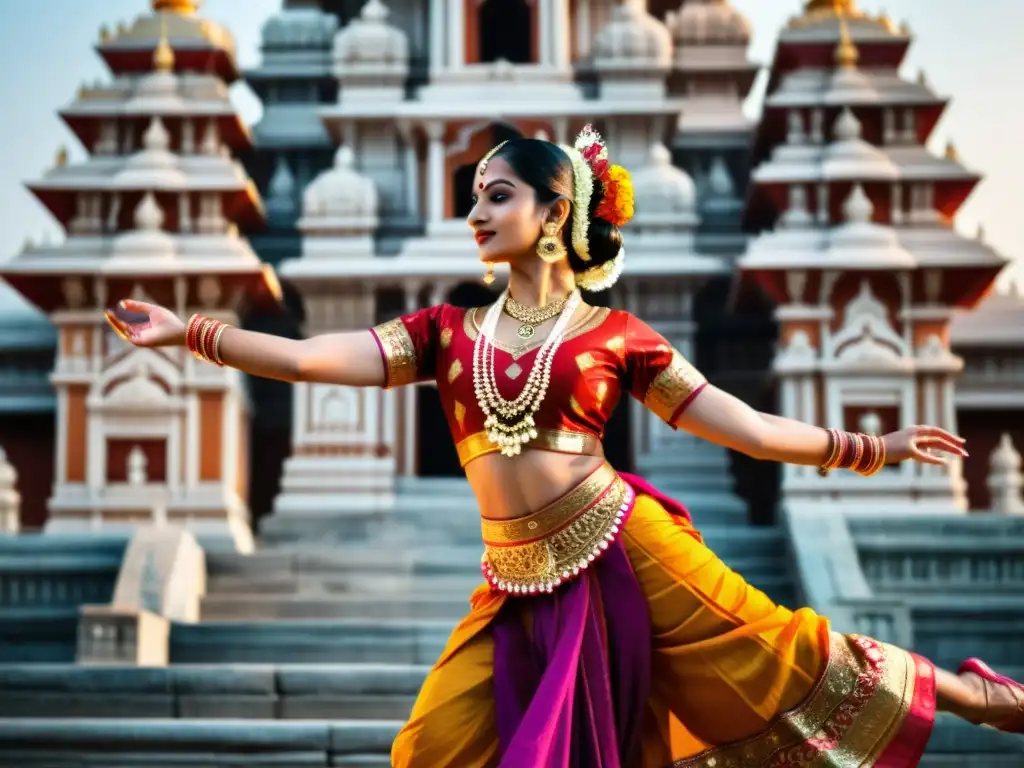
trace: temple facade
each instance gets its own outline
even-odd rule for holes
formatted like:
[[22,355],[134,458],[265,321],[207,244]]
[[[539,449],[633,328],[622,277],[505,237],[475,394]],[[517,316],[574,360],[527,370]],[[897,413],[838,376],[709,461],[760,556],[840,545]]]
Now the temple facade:
[[[264,26],[262,65],[246,76],[265,104],[263,119],[253,128],[258,148],[249,165],[265,190],[270,229],[253,242],[295,293],[306,334],[366,326],[440,301],[482,305],[494,295],[480,284],[482,270],[464,220],[471,204],[471,176],[481,155],[510,136],[543,136],[566,144],[589,121],[604,134],[617,160],[634,171],[638,214],[627,230],[629,250],[627,276],[601,301],[634,308],[689,356],[698,357],[695,316],[705,304],[720,312],[736,259],[746,244],[740,225],[752,126],[741,110],[757,70],[747,57],[750,27],[727,3],[697,3],[651,11],[644,3],[483,2],[370,2],[361,3],[289,3]],[[322,515],[340,504],[362,508],[390,505],[401,479],[461,474],[432,385],[383,393],[301,384],[288,394],[277,388],[281,406],[291,394],[289,450],[265,448],[267,462],[287,452],[273,516]],[[726,452],[670,431],[635,404],[629,404],[611,427],[613,461],[651,473],[690,473],[708,502],[746,515],[732,484]],[[281,441],[285,408],[274,407],[255,429]],[[682,452],[691,457],[686,469],[664,459]]]
[[[83,86],[61,116],[88,152],[86,161],[72,164],[60,153],[53,167],[27,187],[61,225],[65,237],[58,243],[29,243],[0,269],[7,283],[47,315],[56,331],[56,356],[50,379],[55,397],[55,439],[51,445],[52,484],[47,493],[46,531],[65,532],[130,529],[140,524],[170,522],[186,526],[208,547],[247,551],[254,546],[247,505],[249,404],[240,373],[200,363],[182,349],[137,349],[118,338],[103,316],[121,298],[155,301],[185,316],[197,310],[233,322],[248,301],[271,292],[264,269],[243,233],[263,222],[263,207],[256,188],[232,153],[250,143],[249,132],[229,102],[227,84],[237,77],[232,36],[224,29],[196,16],[196,3],[154,0],[152,11],[113,31],[101,29],[98,50],[112,73],[111,80]],[[34,468],[21,465],[19,477],[31,476]]]

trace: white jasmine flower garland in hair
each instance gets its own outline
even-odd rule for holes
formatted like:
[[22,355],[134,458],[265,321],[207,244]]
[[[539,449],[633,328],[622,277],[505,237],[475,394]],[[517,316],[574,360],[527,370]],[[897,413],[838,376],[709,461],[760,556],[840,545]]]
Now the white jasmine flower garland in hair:
[[505,400],[500,393],[495,372],[493,336],[508,295],[507,288],[488,311],[475,340],[472,369],[474,388],[478,404],[485,417],[484,428],[491,443],[500,447],[502,455],[511,457],[520,454],[522,446],[538,436],[534,418],[547,393],[554,356],[562,341],[569,322],[582,301],[579,291],[574,290],[537,354],[524,387],[518,396],[512,401]]
[[574,184],[573,217],[571,228],[571,240],[574,250],[583,262],[590,262],[588,233],[589,229],[589,210],[594,190],[594,175],[590,165],[579,150],[573,147],[562,145],[561,149],[568,155],[573,167]]
[[608,289],[617,282],[622,273],[624,266],[625,249],[621,246],[616,256],[612,259],[597,266],[591,267],[574,275],[576,284],[580,289],[593,293],[600,292]]

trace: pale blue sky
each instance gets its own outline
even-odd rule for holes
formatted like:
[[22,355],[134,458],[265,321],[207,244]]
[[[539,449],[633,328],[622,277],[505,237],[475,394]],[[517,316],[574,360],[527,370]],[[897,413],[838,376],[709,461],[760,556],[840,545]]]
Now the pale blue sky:
[[[921,67],[937,90],[953,99],[932,143],[940,151],[952,137],[963,161],[986,177],[961,212],[957,227],[972,234],[983,223],[987,239],[1008,256],[1024,257],[1024,216],[1018,211],[1020,182],[1024,175],[1024,102],[1021,98],[1020,73],[1024,68],[1020,34],[1024,28],[1024,3],[1013,0],[888,0],[884,2],[862,0],[859,7],[872,13],[885,9],[895,21],[908,20],[915,38],[905,65],[907,74],[913,78]],[[0,29],[0,103],[5,104],[7,117],[0,122],[0,208],[3,218],[0,230],[0,259],[13,253],[27,237],[56,236],[57,230],[49,215],[22,186],[49,167],[60,144],[68,145],[73,160],[82,157],[82,150],[55,113],[72,99],[79,84],[108,74],[93,47],[101,24],[113,25],[148,10],[149,0],[33,0],[10,4]],[[242,66],[258,62],[259,30],[265,19],[281,7],[281,0],[206,0],[202,15],[230,25],[236,36]],[[763,65],[771,60],[778,29],[801,7],[801,0],[732,0],[751,19],[756,35],[750,54]],[[250,123],[259,116],[259,104],[243,84],[235,87],[234,99]],[[748,107],[757,112],[757,98]]]

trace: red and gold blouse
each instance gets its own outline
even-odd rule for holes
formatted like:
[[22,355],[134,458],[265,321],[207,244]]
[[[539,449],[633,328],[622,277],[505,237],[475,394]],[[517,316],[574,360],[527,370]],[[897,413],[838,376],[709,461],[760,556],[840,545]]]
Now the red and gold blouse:
[[[599,455],[605,427],[624,390],[671,426],[706,383],[706,379],[659,334],[629,312],[595,307],[568,329],[553,361],[548,392],[535,418],[538,437],[523,447],[586,455]],[[391,320],[372,329],[384,360],[387,388],[436,379],[441,401],[463,466],[478,456],[500,450],[488,441],[483,427],[484,417],[475,397],[472,372],[473,350],[483,313],[442,304]],[[511,347],[495,342],[494,364],[498,388],[504,398],[513,399],[520,393],[543,339]]]

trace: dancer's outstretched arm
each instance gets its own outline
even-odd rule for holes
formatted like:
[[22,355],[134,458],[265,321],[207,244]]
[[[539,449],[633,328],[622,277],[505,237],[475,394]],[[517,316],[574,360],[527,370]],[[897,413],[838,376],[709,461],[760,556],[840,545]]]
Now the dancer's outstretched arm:
[[[217,346],[218,354],[224,364],[255,376],[292,382],[328,383],[355,386],[382,386],[386,383],[384,365],[375,338],[369,330],[327,334],[299,340],[228,327],[220,335]],[[146,347],[181,346],[185,344],[185,323],[171,311],[158,305],[125,299],[120,305],[123,310],[145,316],[137,322],[130,322],[114,313],[107,312],[108,321],[122,337],[134,345]]]
[[[828,458],[830,443],[829,435],[824,429],[795,420],[759,412],[737,398],[710,384],[706,385],[674,422],[676,426],[700,437],[758,459],[797,464],[822,466]],[[888,460],[893,463],[911,459],[932,464],[946,464],[951,456],[966,456],[963,439],[937,427],[927,426],[913,426],[883,436]]]

